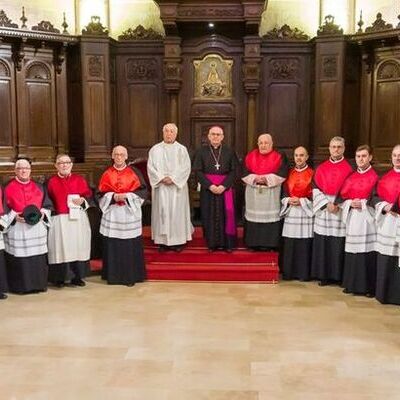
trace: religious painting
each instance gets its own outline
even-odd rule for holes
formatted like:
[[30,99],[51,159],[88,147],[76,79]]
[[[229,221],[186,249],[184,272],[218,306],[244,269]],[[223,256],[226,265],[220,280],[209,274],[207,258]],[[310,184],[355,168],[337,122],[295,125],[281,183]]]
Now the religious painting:
[[195,87],[195,98],[199,100],[224,100],[232,98],[232,72],[233,60],[227,60],[216,54],[208,54],[201,60],[193,60],[195,71],[194,83]]

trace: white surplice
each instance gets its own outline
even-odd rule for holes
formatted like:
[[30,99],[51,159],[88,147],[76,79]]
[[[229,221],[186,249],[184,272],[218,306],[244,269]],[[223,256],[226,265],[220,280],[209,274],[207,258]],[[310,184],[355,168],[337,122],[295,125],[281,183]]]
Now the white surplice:
[[[170,144],[163,142],[156,144],[150,149],[147,167],[148,174],[152,190],[152,209],[151,222],[152,238],[156,244],[171,246],[183,244],[192,239],[193,227],[190,220],[190,211],[188,187],[187,183],[191,170],[191,162],[186,147],[175,141],[174,143]],[[161,183],[162,179],[168,176],[173,180],[173,185],[166,185]]]

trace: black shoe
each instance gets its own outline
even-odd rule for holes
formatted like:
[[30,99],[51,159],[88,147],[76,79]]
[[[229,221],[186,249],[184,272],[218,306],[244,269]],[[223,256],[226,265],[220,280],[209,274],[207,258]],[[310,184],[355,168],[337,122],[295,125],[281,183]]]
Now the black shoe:
[[159,254],[160,253],[164,253],[168,251],[168,247],[164,245],[160,245],[158,249]]
[[179,253],[182,251],[184,246],[182,245],[175,245],[177,246],[173,246],[173,251]]
[[82,287],[86,286],[86,283],[81,279],[78,278],[76,279],[71,280],[71,284],[75,286],[79,286]]
[[317,284],[320,286],[325,286],[329,285],[329,281],[327,280],[322,280]]
[[61,281],[58,281],[54,283],[55,287],[59,288],[63,288],[65,286],[65,282]]
[[233,249],[231,248],[226,248],[223,250],[227,253],[232,253],[233,251]]
[[214,248],[209,248],[208,251],[210,253],[212,253],[216,251],[216,249]]
[[128,287],[132,287],[136,284],[134,283],[129,283],[125,285]]
[[4,300],[8,298],[8,296],[6,294],[2,293],[0,293],[0,300]]
[[374,296],[375,295],[371,293],[367,293],[364,295],[368,298],[373,298]]
[[346,288],[344,288],[342,292],[346,294],[352,293],[349,291],[351,290],[349,290]]

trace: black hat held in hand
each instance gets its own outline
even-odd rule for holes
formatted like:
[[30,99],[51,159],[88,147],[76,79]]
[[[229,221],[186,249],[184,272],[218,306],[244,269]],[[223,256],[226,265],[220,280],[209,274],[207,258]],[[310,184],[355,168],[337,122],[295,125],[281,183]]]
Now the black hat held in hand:
[[42,215],[40,210],[39,210],[37,206],[33,205],[29,205],[24,208],[22,215],[24,217],[25,221],[28,225],[36,225],[40,220]]

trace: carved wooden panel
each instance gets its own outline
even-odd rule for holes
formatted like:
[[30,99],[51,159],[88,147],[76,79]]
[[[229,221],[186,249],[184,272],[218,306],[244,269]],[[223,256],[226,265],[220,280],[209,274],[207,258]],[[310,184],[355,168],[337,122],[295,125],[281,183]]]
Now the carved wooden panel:
[[267,131],[271,133],[276,139],[277,144],[281,147],[286,148],[290,148],[296,144],[301,144],[298,135],[299,128],[301,107],[300,106],[300,87],[294,83],[285,84],[277,83],[273,83],[268,87],[267,98],[267,107],[266,112],[268,116],[267,127]]
[[375,158],[380,163],[387,163],[390,158],[391,148],[400,141],[400,110],[399,106],[400,102],[400,52],[393,52],[388,49],[383,49],[381,53],[379,49],[377,58],[379,61],[375,66],[372,92],[371,123],[371,143],[375,150]]
[[27,145],[32,146],[50,146],[54,145],[52,135],[53,131],[54,113],[51,82],[26,82],[26,103],[27,107],[26,112],[26,131]]
[[311,50],[307,44],[299,43],[289,47],[283,42],[263,47],[262,51],[265,55],[262,65],[262,85],[260,90],[258,111],[259,127],[259,133],[268,132],[273,135],[275,146],[285,151],[291,156],[293,147],[298,145],[309,146],[310,130],[310,60]]
[[135,84],[129,86],[128,92],[129,112],[129,117],[128,130],[124,131],[121,131],[120,140],[128,145],[132,148],[148,148],[155,144],[158,140],[159,133],[158,122],[158,111],[159,107],[158,92],[157,86],[153,84]]
[[12,92],[13,94],[13,87],[11,79],[11,72],[10,67],[6,61],[0,59],[0,119],[1,123],[0,136],[0,146],[13,146],[13,126],[12,121],[13,99]]
[[107,128],[105,102],[104,103],[105,93],[105,89],[103,83],[97,82],[90,82],[87,87],[88,95],[87,99],[90,106],[88,116],[88,124],[87,126],[89,130],[88,135],[89,143],[88,141],[87,145],[92,146],[101,146],[106,143],[107,133]]

